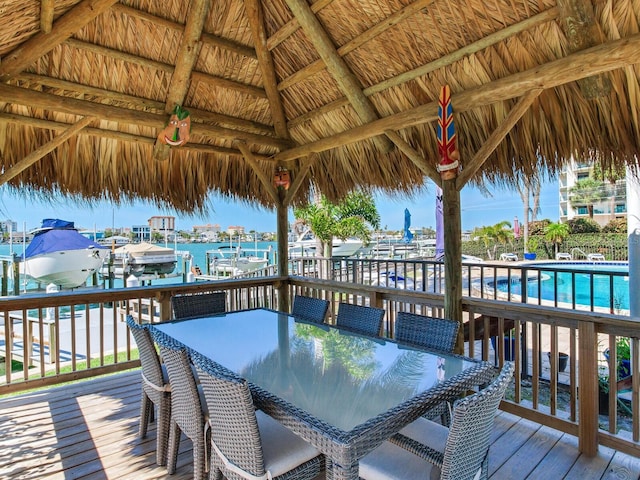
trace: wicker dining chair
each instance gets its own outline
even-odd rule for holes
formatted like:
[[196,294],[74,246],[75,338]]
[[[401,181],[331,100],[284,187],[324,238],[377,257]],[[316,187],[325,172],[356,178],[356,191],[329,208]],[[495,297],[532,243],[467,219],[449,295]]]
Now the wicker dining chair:
[[160,354],[166,366],[172,388],[171,401],[171,415],[167,459],[167,470],[169,474],[175,473],[180,442],[181,433],[191,440],[193,447],[193,464],[194,480],[206,479],[206,459],[209,452],[209,442],[205,435],[205,426],[208,420],[208,413],[206,407],[202,400],[193,370],[186,350],[165,337],[159,336],[155,338],[160,348]]
[[317,450],[278,422],[261,411],[256,411],[247,382],[234,374],[222,369],[208,359],[196,354],[193,359],[204,393],[210,414],[211,458],[210,464],[211,474],[210,478],[218,480],[223,477],[230,480],[264,479],[285,480],[313,480],[324,470],[324,456]]
[[459,326],[459,322],[448,319],[430,317],[407,312],[398,312],[395,324],[395,338],[399,341],[427,348],[449,353],[453,352],[456,342]]
[[[156,461],[158,465],[166,465],[167,457],[168,438],[171,410],[171,390],[167,372],[160,360],[150,333],[146,326],[137,324],[132,316],[128,315],[125,320],[132,333],[138,349],[141,363],[141,376],[142,380],[141,405],[139,432],[139,438],[145,438],[149,424],[155,417],[157,421],[156,434]],[[157,415],[154,414],[154,406],[157,407]]]
[[224,313],[226,310],[226,296],[225,292],[211,292],[207,293],[202,293],[175,295],[171,297],[171,304],[175,320],[176,319],[197,318],[219,313]]
[[299,295],[295,295],[292,310],[292,316],[311,322],[318,323],[324,323],[329,304],[327,300]]
[[336,324],[340,327],[344,327],[355,332],[370,336],[379,336],[382,326],[385,311],[380,308],[344,303],[339,303],[338,312],[336,320]]
[[515,364],[507,361],[499,375],[489,386],[474,394],[455,401],[451,427],[447,428],[437,423],[421,418],[404,428],[401,432],[360,460],[360,477],[364,480],[371,480],[379,478],[405,480],[411,478],[438,478],[442,480],[455,480],[488,479],[487,457],[490,444],[490,438],[499,404],[514,374]]

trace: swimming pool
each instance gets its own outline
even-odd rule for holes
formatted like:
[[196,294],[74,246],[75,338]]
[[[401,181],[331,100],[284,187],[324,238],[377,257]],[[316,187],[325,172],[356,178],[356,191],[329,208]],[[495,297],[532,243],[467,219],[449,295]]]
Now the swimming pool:
[[[629,288],[628,263],[618,262],[553,262],[543,263],[537,262],[527,266],[527,297],[544,300],[590,307],[602,307],[607,308],[615,312],[629,309]],[[520,295],[522,286],[520,281],[503,282],[497,281],[497,291]]]

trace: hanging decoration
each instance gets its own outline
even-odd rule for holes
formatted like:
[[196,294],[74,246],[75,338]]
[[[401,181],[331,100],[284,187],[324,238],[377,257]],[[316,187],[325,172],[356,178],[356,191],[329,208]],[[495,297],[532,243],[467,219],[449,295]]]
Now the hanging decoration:
[[289,171],[285,168],[281,167],[277,167],[276,171],[274,175],[274,186],[277,188],[283,188],[288,191],[291,181]]
[[451,94],[449,85],[445,85],[441,89],[439,100],[438,113],[438,125],[437,129],[438,149],[440,156],[440,160],[437,166],[437,170],[440,174],[443,180],[448,180],[455,179],[458,173],[460,167],[459,158],[459,152],[456,148],[456,136],[453,118],[453,111],[451,103]]
[[190,128],[191,124],[189,111],[178,105],[176,105],[166,127],[161,131],[159,133],[157,138],[158,142],[174,147],[185,145],[188,141],[190,136]]

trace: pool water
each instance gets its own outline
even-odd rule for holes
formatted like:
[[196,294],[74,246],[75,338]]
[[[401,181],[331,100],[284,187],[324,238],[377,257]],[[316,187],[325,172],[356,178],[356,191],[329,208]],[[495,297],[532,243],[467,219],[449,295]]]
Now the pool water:
[[[593,307],[613,308],[614,312],[629,309],[629,289],[628,264],[599,262],[591,264],[583,263],[561,262],[563,263],[536,264],[534,269],[529,270],[527,286],[527,297],[537,298],[540,284],[540,299],[552,301],[557,298],[558,303],[566,303],[587,306],[591,306],[593,297]],[[511,283],[511,294],[521,295],[521,282]],[[507,292],[507,284],[497,286],[500,291]],[[540,281],[530,277],[539,270]]]

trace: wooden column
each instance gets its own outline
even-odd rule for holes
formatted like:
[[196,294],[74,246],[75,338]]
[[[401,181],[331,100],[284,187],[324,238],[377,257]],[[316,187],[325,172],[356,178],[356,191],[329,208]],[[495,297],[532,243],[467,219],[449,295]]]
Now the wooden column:
[[588,322],[580,322],[578,330],[578,351],[580,366],[578,377],[579,401],[579,423],[578,427],[579,451],[588,456],[597,456],[598,446],[598,385],[597,336],[594,323]]
[[[276,211],[277,217],[277,257],[278,275],[281,277],[288,275],[288,209],[283,200],[281,191],[280,198]],[[278,310],[288,312],[289,306],[288,284],[285,282],[279,282],[277,287],[278,297]]]
[[[456,186],[456,179],[442,181],[443,197],[444,250],[445,289],[444,296],[444,313],[446,318],[458,321],[462,325],[462,274],[461,231],[461,210],[460,193]],[[462,353],[464,345],[464,335],[462,326],[459,331],[456,352]]]

